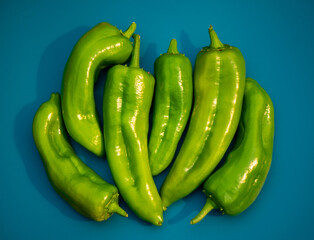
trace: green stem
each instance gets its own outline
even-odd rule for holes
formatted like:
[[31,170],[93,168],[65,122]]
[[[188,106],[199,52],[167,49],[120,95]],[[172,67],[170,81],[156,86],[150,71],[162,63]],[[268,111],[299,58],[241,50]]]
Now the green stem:
[[109,208],[108,212],[111,213],[116,213],[124,217],[128,217],[128,214],[119,206],[117,202],[112,202],[109,206]]
[[177,43],[176,39],[172,39],[169,46],[168,51],[169,54],[177,54],[179,53],[177,47]]
[[132,67],[139,67],[140,53],[140,35],[136,34],[133,34],[134,44],[132,55],[129,66]]
[[224,47],[224,45],[219,39],[216,33],[213,29],[212,25],[211,24],[209,30],[210,40],[211,38],[210,48],[220,48]]
[[125,32],[122,32],[122,33],[126,38],[130,38],[132,36],[136,29],[136,24],[134,21]]
[[193,218],[190,222],[192,224],[198,223],[200,221],[212,210],[216,208],[216,206],[214,202],[209,198],[207,198],[207,200],[204,206],[201,211],[197,214],[197,216]]

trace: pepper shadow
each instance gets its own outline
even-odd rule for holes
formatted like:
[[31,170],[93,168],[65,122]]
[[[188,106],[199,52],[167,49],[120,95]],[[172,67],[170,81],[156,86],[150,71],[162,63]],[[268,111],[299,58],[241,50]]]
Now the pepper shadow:
[[25,167],[26,172],[33,185],[46,200],[66,216],[81,221],[89,221],[74,210],[55,192],[47,177],[42,161],[35,145],[32,134],[32,125],[33,119],[37,110],[41,104],[49,99],[52,92],[60,92],[63,72],[67,60],[73,47],[78,40],[89,28],[87,27],[79,27],[59,37],[46,47],[42,55],[38,67],[36,93],[35,100],[31,103],[26,103],[19,113],[18,113],[14,123],[14,136],[16,145]]
[[154,63],[157,57],[158,57],[157,50],[157,44],[155,43],[149,43],[146,49],[144,44],[142,44],[142,52],[144,52],[144,54],[139,54],[141,55],[140,60],[140,67],[144,69],[146,71],[154,75]]
[[[181,31],[180,40],[180,45],[178,44],[179,51],[184,54],[190,59],[193,69],[194,71],[194,66],[197,54],[201,50],[203,46],[195,46],[191,40],[189,34],[188,34],[183,30]],[[180,46],[181,44],[181,48]]]

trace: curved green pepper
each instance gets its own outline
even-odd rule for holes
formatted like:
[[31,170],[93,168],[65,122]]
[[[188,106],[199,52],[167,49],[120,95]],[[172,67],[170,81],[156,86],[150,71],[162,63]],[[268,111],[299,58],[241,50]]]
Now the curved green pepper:
[[208,178],[204,185],[204,192],[207,197],[207,201],[204,207],[196,217],[190,222],[193,224],[198,222],[204,218],[213,208],[217,208],[224,213],[231,215],[236,215],[242,212],[246,209],[254,202],[261,190],[265,181],[271,164],[273,147],[274,129],[274,111],[272,101],[266,92],[255,80],[248,78],[246,82],[242,114],[237,133],[235,143],[223,166]]
[[150,170],[148,155],[147,138],[149,123],[149,113],[153,96],[155,80],[152,75],[139,68],[139,59],[140,37],[134,34],[134,47],[129,67],[120,65],[113,66],[108,72],[104,91],[103,104],[104,132],[106,152],[109,166],[116,184],[122,197],[135,214],[141,218],[156,225],[161,225],[163,221],[163,213],[161,200]]
[[186,196],[197,188],[209,175],[221,160],[229,145],[236,131],[240,117],[245,83],[245,62],[241,53],[237,48],[221,43],[211,26],[209,32],[211,40],[210,46],[202,49],[197,56],[195,65],[194,78],[194,104],[188,131],[179,153],[170,171],[161,188],[161,197],[165,208],[174,202]]
[[62,109],[64,122],[68,132],[73,139],[98,156],[104,156],[104,144],[102,131],[99,122],[99,117],[96,110],[94,95],[94,83],[98,76],[100,70],[110,65],[123,63],[128,60],[131,54],[133,46],[129,39],[135,30],[136,24],[133,22],[127,30],[123,32],[108,23],[100,23],[85,34],[77,43],[72,51],[65,68],[64,73],[62,87]]
[[192,104],[193,91],[192,70],[192,66],[190,60],[182,54],[179,54],[177,47],[177,41],[172,39],[167,53],[163,54],[156,59],[154,68],[156,80],[156,84],[154,106],[152,125],[152,129],[149,141],[149,158],[151,170],[153,175],[157,175],[163,171],[171,162],[174,156],[178,143],[185,128],[189,117]]
[[107,220],[113,213],[117,213],[123,216],[127,216],[126,212],[119,207],[118,202],[118,191],[116,187],[106,182],[80,160],[71,146],[67,137],[67,133],[64,127],[61,111],[60,96],[58,93],[53,93],[49,101],[42,104],[37,111],[33,121],[33,137],[37,148],[39,152],[49,179],[56,192],[63,198],[78,212],[87,217],[97,221]]

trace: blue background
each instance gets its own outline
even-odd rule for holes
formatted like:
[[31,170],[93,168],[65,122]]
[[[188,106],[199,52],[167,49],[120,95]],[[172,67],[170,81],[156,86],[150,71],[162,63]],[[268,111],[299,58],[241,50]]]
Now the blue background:
[[[190,2],[163,0],[149,3],[145,1],[121,1],[0,1],[0,38],[1,114],[0,209],[0,239],[7,239],[193,239],[303,239],[313,237],[314,207],[313,201],[314,193],[313,103],[314,57],[313,40],[314,6],[313,1],[279,1],[275,0],[253,1],[194,1]],[[51,187],[32,137],[31,124],[35,113],[40,104],[49,99],[51,92],[60,90],[64,66],[73,46],[80,37],[93,26],[102,21],[106,21],[124,30],[134,21],[138,24],[136,32],[141,35],[141,66],[152,73],[155,59],[167,50],[171,38],[177,38],[179,51],[186,54],[194,65],[196,54],[204,46],[209,45],[208,26],[212,24],[222,42],[237,46],[243,53],[247,66],[247,75],[257,80],[272,98],[275,109],[276,127],[272,166],[262,192],[252,206],[239,216],[223,216],[216,212],[211,213],[202,221],[194,226],[189,224],[190,219],[196,215],[206,200],[200,189],[170,207],[164,214],[164,223],[162,227],[152,226],[138,219],[121,200],[121,205],[129,212],[129,219],[115,215],[108,220],[100,223],[89,220],[76,213]],[[113,183],[106,161],[94,156],[73,141],[73,146],[80,157],[85,162],[107,181]],[[100,110],[105,72],[96,87],[95,98]],[[158,188],[166,176],[166,172],[155,178]]]

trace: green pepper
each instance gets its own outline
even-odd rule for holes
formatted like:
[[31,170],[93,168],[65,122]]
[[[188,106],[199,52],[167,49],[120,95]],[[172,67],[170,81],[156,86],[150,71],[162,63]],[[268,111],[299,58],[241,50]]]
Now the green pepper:
[[179,54],[177,47],[177,41],[172,39],[167,53],[163,54],[156,59],[154,66],[156,81],[154,108],[152,122],[152,129],[149,141],[149,158],[151,170],[153,175],[157,175],[163,171],[171,162],[174,156],[178,143],[185,128],[189,117],[192,104],[193,91],[192,70],[192,66],[190,60],[182,54]]
[[51,183],[56,192],[72,206],[78,212],[87,217],[97,221],[107,220],[113,213],[117,213],[123,216],[127,216],[126,212],[119,207],[118,202],[118,191],[116,187],[106,182],[91,169],[83,163],[75,153],[69,142],[62,118],[60,96],[58,93],[53,93],[48,101],[42,104],[36,112],[33,122],[33,136],[35,143],[43,162],[46,172]]
[[221,43],[211,26],[209,30],[211,41],[210,47],[204,47],[198,54],[196,60],[194,74],[194,104],[190,122],[185,139],[178,155],[172,167],[161,188],[161,196],[164,208],[166,208],[174,202],[186,196],[197,188],[209,175],[221,160],[229,145],[236,131],[240,117],[245,83],[245,61],[240,51],[235,47]]
[[147,137],[149,125],[149,113],[153,97],[155,80],[153,76],[139,67],[139,59],[140,39],[139,35],[134,34],[134,48],[129,66],[116,65],[108,71],[104,90],[103,105],[104,130],[105,146],[108,162],[112,175],[121,195],[127,204],[138,217],[155,225],[161,225],[163,221],[163,213],[161,200],[150,170],[148,156]]
[[108,23],[100,23],[85,34],[75,45],[65,67],[62,86],[62,109],[65,126],[69,134],[73,139],[98,156],[105,156],[103,136],[99,121],[99,116],[96,110],[94,95],[94,83],[97,79],[100,70],[111,65],[124,63],[131,55],[133,46],[129,39],[135,30],[136,24],[132,23],[128,29],[124,32],[113,26]]
[[204,184],[204,192],[207,197],[206,203],[204,207],[200,212],[191,222],[193,224],[198,222],[204,218],[208,212],[215,208],[229,215],[236,215],[242,212],[246,209],[255,201],[263,186],[267,176],[272,160],[274,129],[274,110],[272,102],[268,94],[255,80],[248,78],[246,82],[242,114],[237,133],[234,145],[231,152],[229,153],[223,166],[210,176]]

